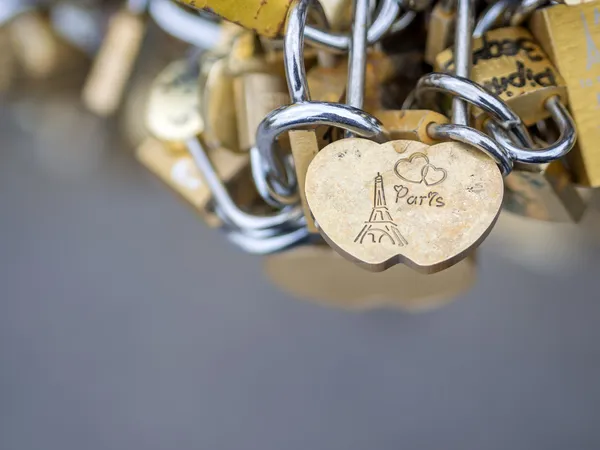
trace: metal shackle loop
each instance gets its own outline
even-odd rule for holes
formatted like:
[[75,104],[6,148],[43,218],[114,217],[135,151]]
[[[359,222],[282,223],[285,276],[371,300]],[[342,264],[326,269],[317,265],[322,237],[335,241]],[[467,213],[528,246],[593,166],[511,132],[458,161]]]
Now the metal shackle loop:
[[186,142],[187,148],[193,159],[204,180],[208,186],[214,198],[215,203],[226,218],[230,222],[240,229],[258,230],[277,227],[297,221],[303,217],[302,207],[287,208],[282,210],[276,214],[271,216],[258,216],[247,213],[239,209],[227,191],[209,158],[199,139],[191,139]]
[[[367,34],[367,39],[368,45],[372,45],[376,43],[396,25],[395,21],[400,11],[400,6],[396,0],[383,0],[376,17],[369,28]],[[334,33],[307,25],[305,33],[306,40],[318,48],[331,51],[340,52],[345,52],[349,51],[351,36]],[[403,15],[398,21],[399,26],[395,28],[406,27],[413,19],[407,20]],[[399,28],[393,31],[396,32],[401,30]]]
[[442,140],[451,140],[464,143],[474,147],[485,153],[493,159],[497,164],[503,176],[507,176],[513,169],[513,162],[506,152],[505,149],[487,135],[473,128],[466,126],[454,124],[432,124],[427,128],[428,133],[432,138]]
[[532,141],[527,130],[520,117],[502,100],[498,97],[488,92],[478,84],[471,80],[453,75],[435,72],[422,76],[415,89],[416,100],[421,103],[422,95],[428,91],[436,91],[454,95],[461,98],[486,112],[493,117],[504,130],[513,132],[515,136],[522,145],[531,145]]
[[556,142],[541,149],[524,148],[514,144],[510,136],[495,123],[491,120],[486,123],[486,128],[500,145],[505,148],[511,158],[515,161],[526,163],[546,163],[555,160],[564,156],[572,149],[576,142],[577,134],[574,122],[566,108],[561,102],[559,96],[554,96],[547,100],[545,106],[549,111],[559,130],[560,134]]
[[267,238],[257,238],[236,230],[230,230],[226,231],[228,240],[236,245],[246,252],[255,255],[265,255],[275,253],[300,243],[309,236],[308,228],[304,227],[274,235]]
[[490,4],[480,16],[473,31],[473,38],[479,38],[498,24],[499,19],[503,18],[515,5],[515,0],[498,0],[497,2]]
[[155,23],[164,31],[168,34],[182,41],[201,49],[209,49],[214,47],[218,44],[221,33],[221,27],[217,24],[198,15],[190,12],[179,6],[170,0],[150,0],[149,9],[149,13]]
[[[284,60],[289,92],[293,104],[281,107],[268,114],[259,125],[257,131],[256,147],[251,150],[252,173],[259,192],[265,201],[272,206],[279,207],[297,204],[299,199],[292,159],[280,159],[276,150],[277,137],[282,133],[296,129],[313,128],[319,125],[325,125],[339,127],[364,137],[372,138],[380,142],[387,140],[383,126],[379,120],[359,109],[337,103],[311,102],[305,71],[303,55],[304,31],[309,4],[309,0],[299,0],[290,10],[287,21],[287,27],[284,42]],[[362,86],[352,90],[361,90]]]
[[508,23],[512,26],[518,26],[524,23],[531,15],[535,10],[549,2],[546,0],[522,0],[512,13]]
[[251,155],[253,174],[257,186],[265,186],[264,180],[268,180],[269,187],[270,195],[263,189],[258,188],[261,195],[269,204],[276,206],[293,204],[297,202],[296,186],[286,186],[291,194],[287,199],[273,184],[283,182],[270,170],[277,165],[276,148],[276,139],[282,133],[297,129],[315,128],[320,125],[325,125],[341,128],[357,135],[382,143],[388,140],[387,134],[381,122],[375,117],[361,110],[344,104],[323,102],[305,102],[278,108],[265,117],[258,127],[256,147],[251,150]]

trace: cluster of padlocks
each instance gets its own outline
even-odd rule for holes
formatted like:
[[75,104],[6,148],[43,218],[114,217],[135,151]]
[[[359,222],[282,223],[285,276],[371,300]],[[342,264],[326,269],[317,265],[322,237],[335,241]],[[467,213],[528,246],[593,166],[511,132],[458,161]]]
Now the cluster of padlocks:
[[[586,191],[600,185],[600,84],[600,5],[596,1],[498,0],[320,0],[131,0],[123,4],[94,1],[29,5],[10,1],[0,8],[0,45],[12,50],[3,52],[0,90],[9,88],[19,65],[35,78],[52,71],[58,47],[56,35],[95,58],[83,87],[82,100],[88,109],[105,118],[119,112],[133,88],[130,79],[150,22],[164,31],[162,37],[177,49],[147,88],[132,114],[146,124],[135,153],[139,161],[194,207],[208,226],[221,229],[227,239],[248,253],[267,255],[266,272],[276,284],[298,295],[355,308],[394,306],[417,309],[438,305],[471,287],[476,273],[475,249],[490,233],[502,209],[539,221],[578,222],[586,212]],[[109,23],[101,44],[94,45],[93,30]]]

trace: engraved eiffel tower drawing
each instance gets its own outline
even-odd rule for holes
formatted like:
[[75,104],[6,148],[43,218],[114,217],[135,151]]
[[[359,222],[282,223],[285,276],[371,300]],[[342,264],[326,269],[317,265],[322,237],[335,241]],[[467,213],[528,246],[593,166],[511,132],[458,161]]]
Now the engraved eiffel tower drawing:
[[387,241],[394,245],[403,246],[408,245],[408,241],[402,236],[387,207],[386,202],[383,184],[383,178],[379,172],[374,180],[374,189],[373,208],[369,219],[365,224],[353,242],[366,243],[382,243]]
[[[587,65],[586,70],[590,70],[593,65],[600,63],[600,51],[597,47],[592,38],[592,35],[587,21],[582,10],[581,12],[581,16],[586,37],[587,51]],[[597,9],[594,9],[595,25],[598,25],[598,19],[599,15]]]

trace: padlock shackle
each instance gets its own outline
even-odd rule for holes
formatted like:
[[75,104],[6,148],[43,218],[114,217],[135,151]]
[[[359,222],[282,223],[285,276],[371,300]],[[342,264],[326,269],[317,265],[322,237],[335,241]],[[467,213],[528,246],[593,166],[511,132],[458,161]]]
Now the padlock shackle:
[[561,102],[559,96],[553,96],[546,101],[545,108],[549,111],[559,130],[560,134],[556,142],[542,149],[524,148],[514,144],[509,135],[494,122],[490,120],[486,124],[487,129],[498,143],[505,148],[512,159],[519,162],[536,164],[547,163],[565,156],[572,149],[576,142],[577,134],[575,125],[565,106]]
[[304,217],[301,206],[283,209],[275,214],[270,216],[258,216],[246,213],[239,208],[232,199],[209,158],[199,138],[186,140],[186,146],[192,157],[197,167],[213,196],[215,203],[219,208],[230,223],[234,224],[238,228],[242,230],[263,230],[297,222]]
[[464,143],[474,147],[485,153],[496,162],[503,176],[507,176],[513,169],[513,162],[504,149],[496,142],[488,136],[481,132],[473,128],[466,126],[454,124],[434,124],[428,125],[427,132],[432,138],[440,140],[450,140]]
[[286,231],[268,238],[257,238],[250,236],[243,232],[235,230],[230,230],[226,232],[228,240],[239,247],[247,253],[257,255],[266,255],[276,253],[301,243],[310,235],[305,226],[291,231]]
[[[282,107],[271,112],[260,124],[257,131],[256,147],[251,150],[253,175],[261,196],[270,204],[279,206],[293,204],[297,201],[298,194],[295,183],[291,186],[286,179],[287,175],[281,173],[281,169],[276,169],[280,160],[277,156],[276,145],[277,138],[280,134],[297,129],[311,129],[321,125],[338,127],[363,137],[382,143],[388,140],[387,133],[378,119],[362,110],[344,104],[324,102],[305,102]],[[275,186],[276,194],[280,196],[279,200],[273,198],[273,193],[259,187],[266,185],[264,180],[268,180],[269,190]],[[288,199],[283,195],[286,191],[290,193]],[[285,162],[284,167],[291,163]],[[286,173],[290,170],[286,166]]]
[[182,41],[201,49],[210,49],[215,47],[219,42],[221,38],[221,26],[198,15],[191,13],[172,1],[170,0],[150,0],[149,9],[149,13],[155,23],[164,31],[168,34]]
[[415,94],[417,103],[422,103],[423,95],[429,91],[435,91],[453,95],[461,98],[486,112],[494,118],[503,129],[513,132],[522,145],[528,145],[532,142],[527,130],[520,117],[502,100],[497,96],[486,91],[483,87],[471,80],[453,75],[449,74],[433,72],[425,75],[419,80],[415,89]]
[[[412,19],[407,20],[405,16],[401,16],[397,23],[395,22],[400,10],[400,6],[396,0],[383,0],[378,11],[377,15],[369,27],[367,33],[367,43],[370,46],[376,43],[390,31],[397,32],[405,28],[412,22]],[[349,51],[350,47],[351,36],[348,35],[335,33],[308,25],[307,24],[305,32],[306,41],[311,43],[315,47],[332,52],[344,53]],[[408,11],[409,17],[414,18],[414,13]]]

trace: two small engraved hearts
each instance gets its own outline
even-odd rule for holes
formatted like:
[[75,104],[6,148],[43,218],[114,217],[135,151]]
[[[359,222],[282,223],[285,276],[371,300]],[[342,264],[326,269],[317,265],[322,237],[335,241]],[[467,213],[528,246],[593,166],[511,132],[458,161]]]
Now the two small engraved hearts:
[[[433,273],[453,265],[462,259],[487,236],[499,214],[503,195],[503,179],[494,161],[481,152],[464,144],[449,142],[429,146],[420,142],[400,140],[379,144],[364,139],[352,138],[339,140],[328,145],[315,156],[308,169],[305,187],[307,201],[326,241],[343,256],[372,271],[381,271],[399,263],[404,263],[422,272]],[[401,185],[396,184],[399,178],[405,182]]]
[[429,158],[424,153],[414,153],[409,157],[398,160],[394,167],[395,174],[401,179],[408,182],[417,184],[421,183],[425,183],[426,186],[433,186],[441,183],[447,178],[447,173],[445,169],[437,167],[430,163]]

